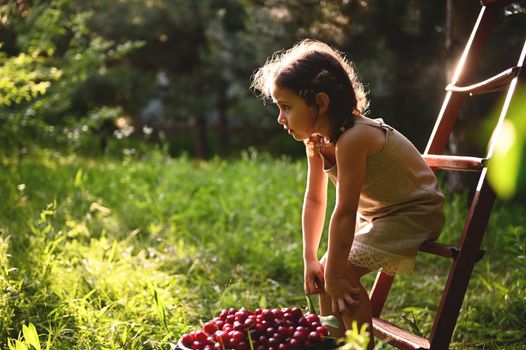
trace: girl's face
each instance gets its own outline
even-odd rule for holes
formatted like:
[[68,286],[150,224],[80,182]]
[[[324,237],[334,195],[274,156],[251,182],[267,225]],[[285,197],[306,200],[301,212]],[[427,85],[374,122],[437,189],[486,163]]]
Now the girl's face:
[[282,125],[286,131],[293,136],[295,140],[300,141],[304,140],[310,137],[314,131],[316,112],[314,108],[307,106],[303,98],[302,98],[290,89],[279,87],[275,85],[272,92],[273,101],[279,106],[279,114],[277,119],[278,123]]

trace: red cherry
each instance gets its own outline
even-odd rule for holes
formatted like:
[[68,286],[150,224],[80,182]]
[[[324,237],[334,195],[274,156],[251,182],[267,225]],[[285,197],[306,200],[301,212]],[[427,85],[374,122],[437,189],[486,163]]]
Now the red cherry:
[[298,348],[302,345],[301,344],[297,339],[293,338],[289,341],[290,348],[293,349]]
[[263,318],[264,320],[269,321],[273,321],[274,317],[271,311],[272,310],[264,309],[262,312]]
[[256,324],[256,320],[254,318],[250,318],[250,315],[249,318],[248,318],[244,321],[243,325],[245,328],[249,328],[255,325]]
[[279,340],[273,337],[272,337],[268,339],[268,343],[270,347],[272,347],[277,348],[279,345]]
[[285,326],[279,326],[277,332],[280,336],[280,338],[285,338],[289,336],[290,335],[289,330],[289,328]]
[[318,322],[312,322],[309,327],[312,330],[316,330],[320,325],[320,323]]
[[313,331],[308,334],[308,341],[313,342],[311,343],[316,343],[321,341],[321,337],[319,333],[315,331]]
[[266,336],[262,335],[259,337],[259,341],[262,346],[264,346],[268,345],[268,338]]
[[228,337],[228,333],[226,331],[222,330],[223,331],[216,331],[215,336],[216,341],[219,343],[225,343]]
[[245,322],[243,321],[249,316],[248,311],[244,310],[240,310],[235,313],[235,319],[241,322]]
[[205,323],[203,327],[203,330],[206,334],[211,335],[215,333],[215,332],[218,328],[216,324],[214,322],[210,321],[206,323]]
[[299,320],[303,315],[303,314],[302,310],[298,307],[293,307],[295,308],[292,308],[291,312],[295,320]]
[[226,309],[222,309],[219,314],[219,317],[224,320],[225,320],[227,315],[228,315],[228,311]]
[[184,346],[189,347],[190,347],[193,340],[193,338],[191,334],[183,334],[182,338],[181,336],[181,341]]
[[279,319],[283,317],[283,313],[280,309],[274,308],[276,309],[272,309],[272,313],[275,319]]
[[206,343],[208,336],[205,332],[201,331],[196,331],[198,332],[194,332],[193,339],[202,343]]
[[308,330],[309,329],[303,326],[297,326],[295,330],[295,331],[299,331],[302,332],[307,333]]
[[200,350],[204,349],[204,344],[202,342],[195,340],[194,340],[191,347],[192,349],[196,349]]
[[303,343],[307,340],[307,336],[306,332],[299,331],[295,331],[293,335],[293,339],[294,338],[299,341],[297,342]]
[[304,316],[307,321],[308,322],[312,324],[314,322],[319,322],[319,318],[317,314],[308,314]]
[[236,350],[249,350],[250,348],[247,342],[246,341],[242,341],[236,346]]
[[298,324],[302,326],[307,327],[309,326],[309,322],[306,319],[306,318],[302,316],[302,318],[301,316],[297,322]]
[[322,325],[318,327],[317,326],[316,330],[320,335],[324,336],[328,336],[329,334],[328,329],[324,326]]

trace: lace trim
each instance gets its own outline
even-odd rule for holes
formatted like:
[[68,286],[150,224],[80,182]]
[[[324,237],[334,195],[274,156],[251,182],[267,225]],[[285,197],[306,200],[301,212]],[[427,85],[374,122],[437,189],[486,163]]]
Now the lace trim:
[[412,272],[415,261],[415,257],[408,257],[384,251],[359,242],[355,241],[352,246],[349,260],[353,265],[367,268],[371,270],[376,270],[381,269],[382,272],[388,275],[403,274],[408,274]]

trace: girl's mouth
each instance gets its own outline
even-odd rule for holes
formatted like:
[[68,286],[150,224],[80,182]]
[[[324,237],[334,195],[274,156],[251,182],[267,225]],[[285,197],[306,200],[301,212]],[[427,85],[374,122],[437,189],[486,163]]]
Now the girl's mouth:
[[290,134],[294,131],[285,125],[283,126],[286,131]]

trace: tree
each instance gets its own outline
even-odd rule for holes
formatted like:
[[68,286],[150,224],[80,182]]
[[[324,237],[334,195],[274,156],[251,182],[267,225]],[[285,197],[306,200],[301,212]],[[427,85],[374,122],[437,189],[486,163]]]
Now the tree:
[[77,2],[69,0],[53,0],[51,1],[35,1],[32,5],[25,2],[9,3],[0,7],[3,26],[0,34],[5,40],[5,50],[0,51],[0,89],[2,97],[0,101],[0,121],[1,125],[0,138],[4,152],[23,151],[34,143],[53,143],[58,140],[77,139],[81,133],[90,127],[98,127],[102,120],[94,120],[85,115],[80,117],[80,122],[69,113],[73,93],[78,85],[85,81],[91,73],[104,67],[113,60],[118,60],[141,43],[135,42],[115,43],[93,34],[88,30],[87,23],[94,13],[84,10]]

